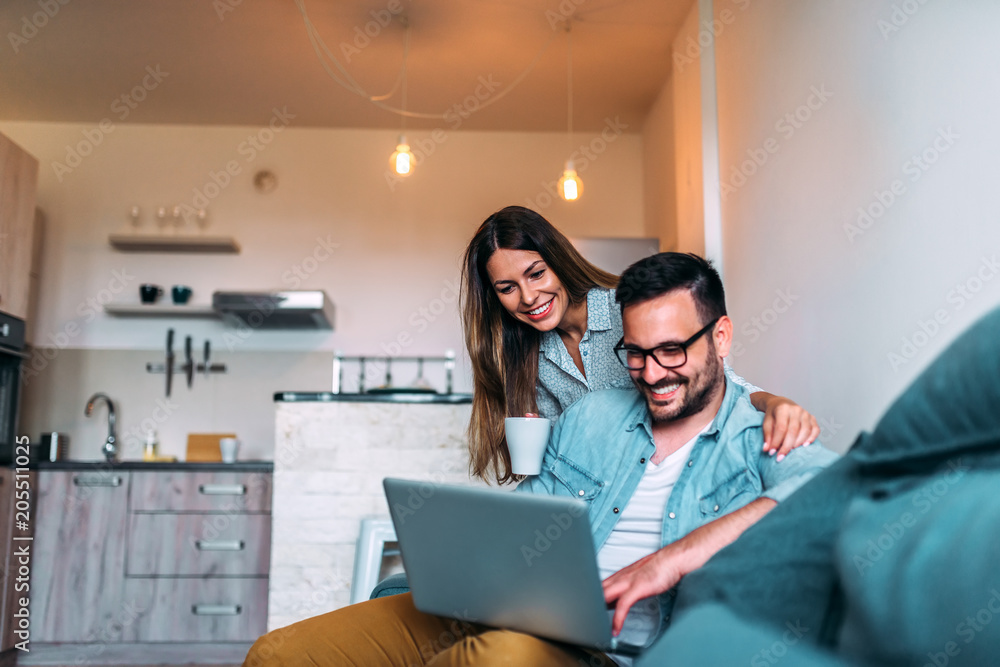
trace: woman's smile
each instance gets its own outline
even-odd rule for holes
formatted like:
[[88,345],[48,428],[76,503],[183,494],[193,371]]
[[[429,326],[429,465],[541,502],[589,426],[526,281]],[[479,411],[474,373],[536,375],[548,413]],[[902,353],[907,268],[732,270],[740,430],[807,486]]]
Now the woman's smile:
[[539,321],[543,319],[551,313],[553,304],[555,300],[554,297],[537,308],[526,312],[527,316],[534,321]]

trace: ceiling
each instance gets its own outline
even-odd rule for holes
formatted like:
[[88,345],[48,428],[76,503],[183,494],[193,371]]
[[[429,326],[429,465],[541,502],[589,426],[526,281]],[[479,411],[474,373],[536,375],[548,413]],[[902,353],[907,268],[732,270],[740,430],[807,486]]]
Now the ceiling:
[[[401,117],[338,85],[324,70],[294,0],[5,0],[0,5],[0,33],[6,36],[0,50],[0,119],[97,123],[102,119],[131,123],[255,125],[266,123],[275,107],[294,113],[296,127],[400,128]],[[575,130],[594,131],[616,116],[637,130],[670,72],[670,44],[694,0],[302,0],[308,17],[322,41],[369,96],[389,93],[399,79],[404,50],[403,16],[411,26],[407,69],[407,110],[438,117],[406,119],[406,127],[485,130],[564,131],[567,126],[567,36],[564,17],[571,14]],[[512,91],[496,97],[534,62],[534,66]],[[399,108],[400,88],[382,104]]]

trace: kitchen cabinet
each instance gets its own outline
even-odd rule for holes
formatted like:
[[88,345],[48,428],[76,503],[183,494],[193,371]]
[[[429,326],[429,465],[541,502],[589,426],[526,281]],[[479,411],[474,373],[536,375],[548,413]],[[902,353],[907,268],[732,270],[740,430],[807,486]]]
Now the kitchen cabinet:
[[145,642],[170,641],[252,641],[266,631],[268,574],[270,559],[270,476],[257,473],[146,473],[133,473],[126,594],[141,610],[136,623],[126,630],[126,640]]
[[32,571],[32,657],[22,657],[20,664],[58,664],[70,647],[96,662],[135,664],[138,656],[155,656],[160,663],[212,661],[239,662],[255,639],[266,632],[271,535],[271,464],[233,464],[162,464],[137,462],[116,464],[111,471],[89,472],[41,469],[40,473],[36,549],[41,556]]
[[24,320],[28,319],[31,278],[31,264],[34,254],[35,206],[38,171],[38,161],[8,138],[0,133],[0,310]]
[[88,642],[112,633],[122,614],[128,499],[129,473],[105,471],[42,471],[38,474],[38,495],[36,515],[35,556],[32,568],[31,595],[32,642]]

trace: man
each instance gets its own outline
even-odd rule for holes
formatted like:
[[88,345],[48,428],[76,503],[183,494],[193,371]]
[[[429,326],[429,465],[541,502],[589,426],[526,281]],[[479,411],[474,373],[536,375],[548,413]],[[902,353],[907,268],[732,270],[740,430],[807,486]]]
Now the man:
[[[708,262],[694,255],[663,253],[636,263],[623,274],[616,296],[623,309],[624,338],[616,348],[619,360],[629,368],[638,391],[614,390],[594,392],[571,406],[556,423],[540,475],[522,482],[517,491],[572,496],[586,500],[602,573],[616,573],[605,581],[605,598],[615,605],[613,628],[628,643],[647,643],[669,622],[670,596],[652,597],[666,592],[837,457],[817,444],[795,450],[782,462],[763,453],[762,415],[751,406],[746,390],[726,381],[722,363],[732,341],[732,324],[726,314],[722,280]],[[513,632],[439,618],[415,610],[409,595],[396,595],[349,607],[275,631],[257,640],[244,665],[391,664],[457,665],[488,664],[545,665],[610,664],[608,656]],[[615,664],[629,664],[627,659],[614,656]]]
[[616,297],[622,307],[624,338],[616,348],[620,359],[628,368],[639,393],[615,390],[591,393],[568,409],[554,429],[541,474],[522,483],[518,490],[581,497],[588,500],[602,574],[606,600],[615,605],[613,631],[629,643],[645,643],[668,623],[672,597],[668,595],[657,605],[647,603],[625,618],[637,601],[670,591],[684,575],[696,569],[837,457],[817,444],[792,451],[783,463],[762,454],[761,415],[751,406],[746,390],[726,381],[723,364],[732,340],[732,323],[726,314],[722,279],[706,260],[693,255],[662,253],[636,263],[622,275]]

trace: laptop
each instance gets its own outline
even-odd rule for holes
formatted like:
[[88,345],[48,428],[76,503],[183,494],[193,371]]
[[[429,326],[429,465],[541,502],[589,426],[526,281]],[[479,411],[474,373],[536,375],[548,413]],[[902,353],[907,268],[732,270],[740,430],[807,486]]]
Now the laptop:
[[586,503],[577,499],[385,478],[384,487],[415,606],[425,613],[528,633],[545,638],[626,655],[637,655],[644,647],[619,642],[611,635],[611,620],[604,598]]

